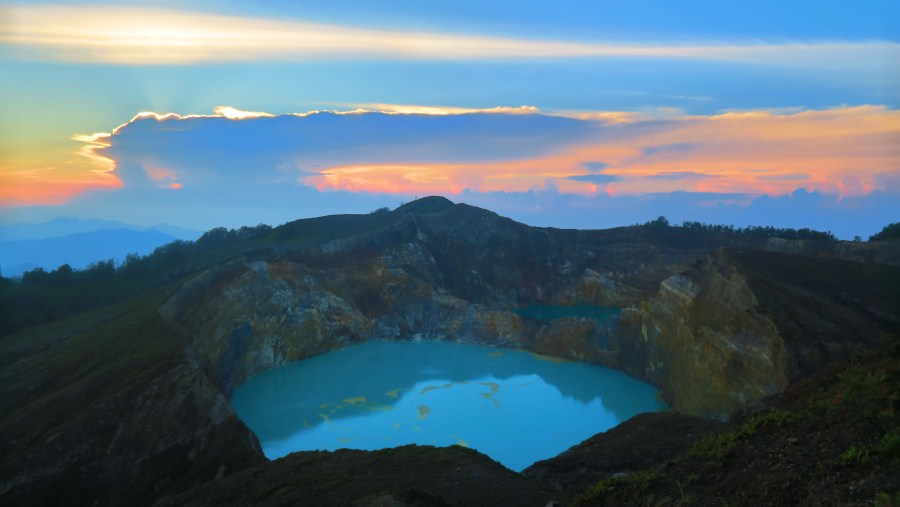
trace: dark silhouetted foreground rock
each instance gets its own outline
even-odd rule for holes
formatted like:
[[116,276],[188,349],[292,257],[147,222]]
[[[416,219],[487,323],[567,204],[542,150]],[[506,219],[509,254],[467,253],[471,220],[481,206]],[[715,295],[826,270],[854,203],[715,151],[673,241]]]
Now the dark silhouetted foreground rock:
[[373,451],[340,450],[333,452],[298,452],[273,462],[254,467],[179,495],[160,500],[155,507],[224,506],[253,505],[269,506],[308,505],[377,505],[403,506],[408,505],[459,506],[494,505],[530,505],[542,507],[559,495],[539,482],[511,471],[477,451],[458,446],[440,448],[409,445],[396,448]]
[[647,469],[683,454],[702,436],[716,434],[730,429],[730,425],[712,420],[672,413],[662,412],[640,414],[605,432],[598,434],[571,448],[555,457],[537,462],[524,470],[523,475],[538,479],[551,485],[561,491],[577,493],[607,477],[620,476]]
[[835,364],[810,378],[791,385],[782,395],[768,401],[769,408],[741,417],[727,432],[701,437],[687,453],[644,470],[602,479],[576,496],[575,505],[648,505],[747,506],[791,505],[892,506],[900,502],[900,375],[900,341],[891,346],[865,353],[843,364]]

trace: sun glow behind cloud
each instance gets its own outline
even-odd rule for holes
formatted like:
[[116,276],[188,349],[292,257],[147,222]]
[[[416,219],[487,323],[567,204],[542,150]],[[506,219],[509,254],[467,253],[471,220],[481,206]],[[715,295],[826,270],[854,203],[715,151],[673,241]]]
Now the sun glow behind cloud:
[[4,8],[6,15],[0,18],[0,43],[15,46],[55,60],[133,65],[266,60],[300,60],[322,58],[366,58],[454,60],[577,58],[641,58],[690,59],[836,68],[883,67],[900,56],[900,44],[889,42],[798,42],[704,43],[688,42],[649,44],[562,41],[414,31],[382,30],[291,20],[241,17],[190,11],[139,7],[33,5],[15,5]]
[[[14,158],[0,155],[0,206],[54,205],[66,202],[78,195],[91,190],[123,188],[124,184],[115,172],[117,161],[97,152],[110,147],[113,137],[123,128],[140,119],[151,118],[160,121],[196,118],[221,118],[236,120],[270,117],[275,115],[262,112],[245,111],[229,106],[216,106],[212,115],[180,115],[173,113],[140,112],[127,122],[105,132],[72,135],[70,139],[79,143],[77,149],[32,159]],[[174,189],[182,188],[182,184],[177,182],[173,171],[163,168],[148,167],[146,171],[148,176],[162,186]]]

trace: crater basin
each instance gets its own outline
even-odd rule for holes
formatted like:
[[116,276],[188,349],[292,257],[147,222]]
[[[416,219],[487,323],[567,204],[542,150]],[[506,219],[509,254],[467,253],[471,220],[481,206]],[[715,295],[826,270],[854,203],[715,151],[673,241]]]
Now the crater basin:
[[274,459],[300,450],[335,450],[341,448],[372,450],[409,444],[470,446],[518,472],[536,461],[550,457],[637,414],[665,409],[654,387],[615,370],[518,351],[441,342],[416,342],[372,341],[258,373],[237,389],[231,402],[242,420],[255,432],[267,457]]

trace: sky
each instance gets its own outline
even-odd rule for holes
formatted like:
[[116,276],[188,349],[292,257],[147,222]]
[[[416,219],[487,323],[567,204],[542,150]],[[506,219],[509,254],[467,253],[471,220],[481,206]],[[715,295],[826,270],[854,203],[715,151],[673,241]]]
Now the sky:
[[842,237],[869,236],[900,217],[900,3],[893,1],[821,2],[792,1],[730,2],[492,1],[187,1],[4,3],[0,6],[0,92],[5,99],[0,119],[0,222],[39,222],[62,216],[115,220],[145,226],[162,222],[197,229],[283,222],[334,213],[362,213],[429,195],[442,195],[537,226],[604,228],[643,222],[664,214],[669,220],[827,229]]

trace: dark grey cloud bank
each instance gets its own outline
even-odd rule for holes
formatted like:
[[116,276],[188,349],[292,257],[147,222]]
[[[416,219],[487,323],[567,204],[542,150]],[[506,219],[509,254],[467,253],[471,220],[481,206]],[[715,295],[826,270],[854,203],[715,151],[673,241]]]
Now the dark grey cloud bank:
[[153,172],[164,168],[175,173],[173,178],[184,186],[229,187],[291,182],[330,166],[359,163],[442,163],[489,162],[513,157],[530,158],[586,139],[596,131],[597,123],[547,115],[477,113],[445,116],[372,113],[362,114],[317,113],[304,116],[286,115],[233,121],[218,117],[195,117],[159,120],[153,117],[139,118],[123,126],[111,137],[111,146],[96,152],[118,162],[116,173],[128,187],[154,185]]

